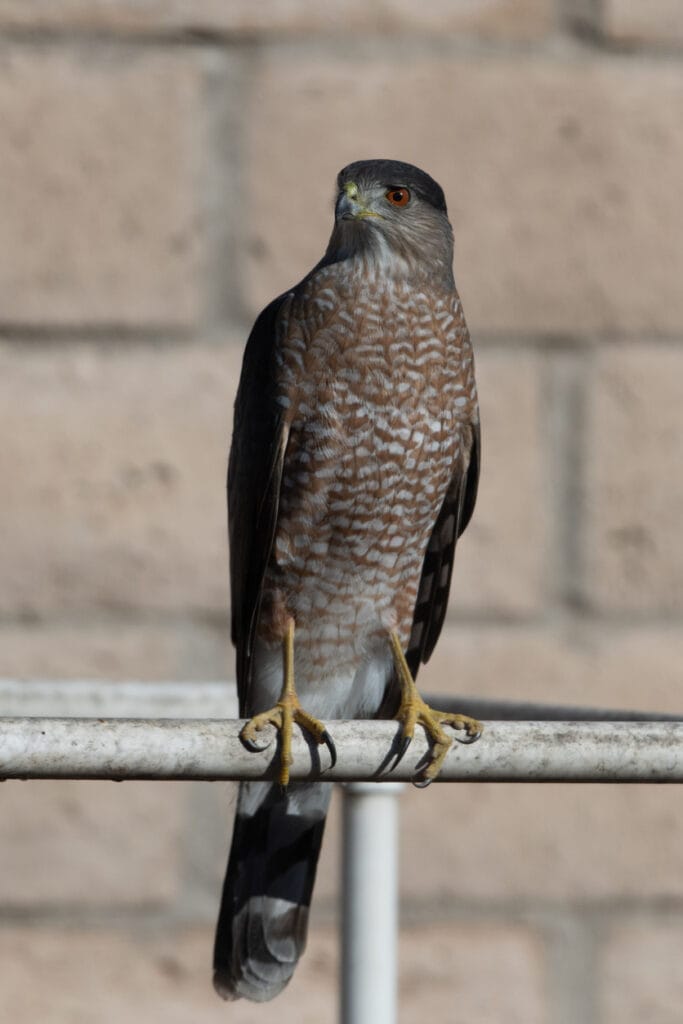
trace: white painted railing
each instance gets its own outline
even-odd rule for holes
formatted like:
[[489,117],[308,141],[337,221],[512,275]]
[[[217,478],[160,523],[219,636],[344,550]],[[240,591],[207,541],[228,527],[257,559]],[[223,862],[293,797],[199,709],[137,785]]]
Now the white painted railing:
[[[278,760],[276,739],[262,752],[248,752],[239,740],[241,721],[143,719],[10,717],[0,719],[0,779],[83,779],[230,780],[275,778]],[[487,722],[483,738],[475,744],[452,744],[436,784],[455,781],[578,782],[683,782],[683,722]],[[290,777],[293,782],[319,778],[332,782],[406,782],[418,777],[428,749],[421,729],[400,764],[389,773],[388,769],[396,750],[397,724],[389,721],[328,722],[337,750],[337,763],[330,768],[328,748],[312,746],[300,733],[293,738]]]

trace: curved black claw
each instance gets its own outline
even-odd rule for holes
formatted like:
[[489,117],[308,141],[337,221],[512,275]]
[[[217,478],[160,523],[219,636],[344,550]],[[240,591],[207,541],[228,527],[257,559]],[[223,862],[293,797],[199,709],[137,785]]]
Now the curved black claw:
[[392,771],[399,765],[406,753],[412,741],[412,736],[404,735],[399,746],[394,760],[390,767],[390,771]]
[[322,741],[326,746],[330,754],[331,759],[330,768],[333,768],[337,762],[337,754],[336,747],[328,731],[326,729],[322,735]]
[[480,729],[475,732],[471,734],[466,734],[466,736],[461,738],[456,731],[455,737],[456,741],[464,745],[468,745],[473,743],[477,741],[483,734],[483,730]]
[[251,752],[258,753],[262,752],[268,748],[272,744],[272,739],[268,740],[264,743],[260,745],[253,740],[240,734],[240,739],[245,748]]
[[411,780],[414,787],[420,789],[424,789],[428,787],[432,783],[433,779],[431,778],[423,778],[425,777]]

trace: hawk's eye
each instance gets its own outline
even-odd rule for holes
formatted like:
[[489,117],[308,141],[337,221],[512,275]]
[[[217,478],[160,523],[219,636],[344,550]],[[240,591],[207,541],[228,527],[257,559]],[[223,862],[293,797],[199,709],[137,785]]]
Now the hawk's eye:
[[405,207],[408,203],[410,199],[410,192],[407,188],[401,187],[391,187],[385,194],[386,199],[394,206]]

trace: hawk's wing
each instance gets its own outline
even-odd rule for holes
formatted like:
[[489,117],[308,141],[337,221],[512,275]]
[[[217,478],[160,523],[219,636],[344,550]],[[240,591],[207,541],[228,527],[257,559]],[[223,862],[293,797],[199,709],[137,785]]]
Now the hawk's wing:
[[475,505],[478,485],[480,458],[480,428],[478,422],[470,424],[470,440],[461,447],[461,457],[454,473],[428,544],[423,565],[408,650],[405,655],[414,677],[421,663],[426,663],[433,651],[442,628],[447,606],[457,539],[469,524]]
[[288,294],[274,300],[257,318],[247,342],[235,407],[233,439],[230,452],[227,481],[231,596],[231,633],[237,656],[237,683],[241,717],[245,716],[254,634],[260,602],[263,579],[272,547],[277,518],[284,453],[287,441],[285,410],[276,402],[275,345],[278,321]]
[[[284,793],[276,782],[240,782],[230,856],[224,884],[214,949],[214,984],[219,993],[230,1000],[242,996],[261,1002],[272,998],[285,987],[305,946],[309,908],[331,787],[326,784],[291,784]],[[259,615],[264,576],[272,550],[277,521],[284,458],[288,437],[290,408],[285,411],[277,401],[276,341],[288,312],[289,298],[287,294],[271,303],[260,315],[248,339],[235,409],[235,422],[228,474],[228,502],[232,607],[232,637],[237,649],[237,679],[241,718],[248,717],[251,681],[254,635]]]

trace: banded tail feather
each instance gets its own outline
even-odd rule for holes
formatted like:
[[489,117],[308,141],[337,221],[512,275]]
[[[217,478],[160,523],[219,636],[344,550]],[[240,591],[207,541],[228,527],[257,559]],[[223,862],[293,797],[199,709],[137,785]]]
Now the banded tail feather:
[[323,783],[290,785],[284,794],[278,785],[269,783],[241,783],[230,854],[223,890],[214,946],[214,987],[223,998],[233,1000],[242,997],[261,1002],[274,998],[288,983],[306,944],[309,909],[332,785]]

